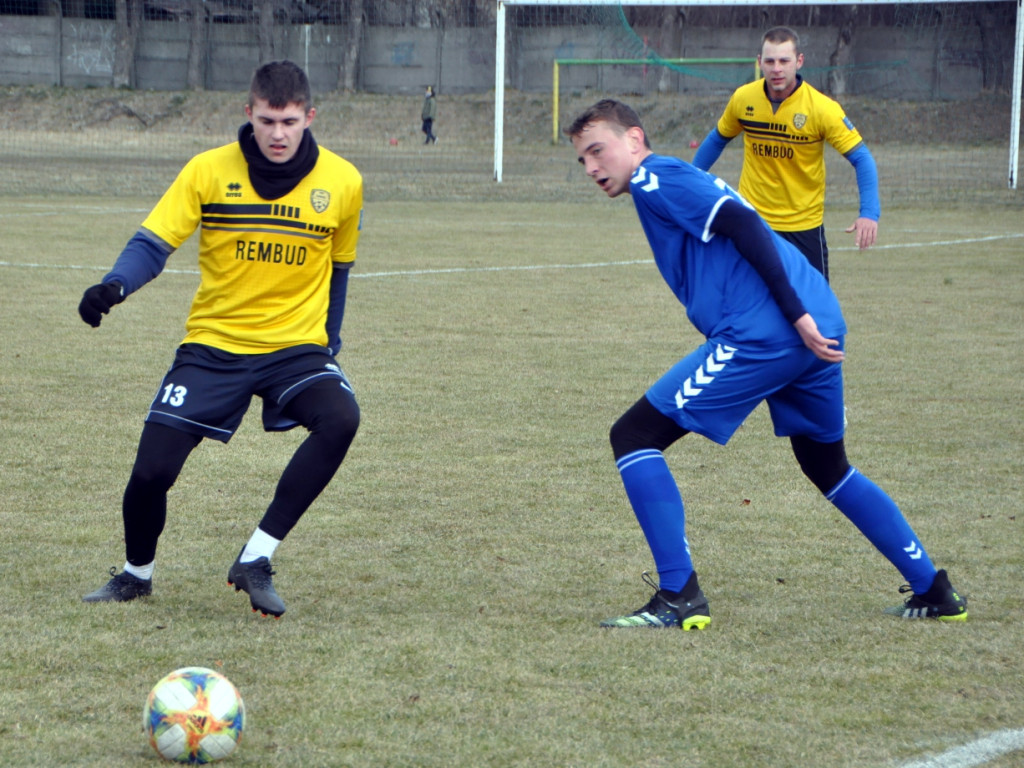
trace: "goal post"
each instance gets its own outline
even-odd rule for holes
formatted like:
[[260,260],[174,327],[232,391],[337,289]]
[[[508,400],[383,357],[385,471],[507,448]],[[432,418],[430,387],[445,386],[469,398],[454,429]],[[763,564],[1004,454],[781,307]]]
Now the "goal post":
[[649,58],[615,59],[554,59],[552,82],[552,113],[553,123],[552,144],[559,144],[559,119],[560,77],[561,67],[590,65],[595,66],[608,65],[612,66],[627,65],[642,66],[665,65],[682,66],[745,65],[753,67],[753,81],[760,77],[760,69],[756,58],[733,57],[711,58],[689,58],[657,59]]
[[[1012,56],[1006,49],[998,59],[1000,67],[1012,67],[1008,133],[1008,156],[1004,153],[1006,186],[1013,191],[1018,188],[1022,93],[1022,74],[1024,70],[1024,0],[1002,0],[992,3],[981,0],[958,0],[942,3],[928,3],[923,0],[836,0],[832,1],[787,0],[786,6],[804,10],[808,18],[832,8],[858,8],[862,14],[877,9],[877,13],[891,12],[898,16],[922,18],[963,15],[970,6],[999,6],[1005,29],[1014,27]],[[494,118],[494,182],[503,181],[505,95],[509,33],[507,16],[509,11],[542,13],[547,10],[562,14],[589,8],[604,9],[607,14],[617,10],[623,27],[629,27],[624,11],[639,12],[644,8],[713,10],[734,7],[746,8],[767,18],[774,6],[766,8],[761,0],[692,0],[682,3],[665,0],[497,0],[495,59]],[[964,24],[948,23],[946,27],[920,27],[916,32],[931,45],[936,68],[930,76],[935,81],[940,62],[949,71],[947,78],[951,83],[962,66],[978,64],[973,60],[986,56],[985,50],[952,49],[949,42],[967,31]],[[553,141],[558,142],[558,106],[560,98],[559,68],[575,57],[552,55],[555,81],[552,86],[553,116]],[[607,58],[642,58],[648,65],[673,67],[672,58],[629,56],[611,56]],[[839,80],[857,68],[823,62],[828,65],[830,81],[834,70]],[[908,78],[924,79],[929,76],[908,69]],[[985,166],[985,178],[990,179],[994,169],[990,159]],[[924,174],[929,183],[943,183],[930,174]],[[870,87],[864,93],[868,98],[875,94]],[[1015,25],[1010,22],[1010,13],[1015,14]],[[897,31],[907,32],[910,27],[899,27]],[[894,73],[891,78],[896,82],[900,73]],[[794,27],[801,29],[802,24],[794,23]],[[931,98],[945,99],[944,94]],[[989,155],[995,149],[990,143]],[[723,108],[728,96],[722,99]],[[865,138],[871,145],[871,136]]]
[[1011,110],[1012,120],[1010,138],[1009,186],[1012,190],[1017,188],[1019,165],[1019,143],[1021,120],[1021,110],[1022,90],[1024,90],[1024,48],[1024,2],[1017,0],[1017,9],[1015,39],[1015,54],[1012,91],[1012,106]]

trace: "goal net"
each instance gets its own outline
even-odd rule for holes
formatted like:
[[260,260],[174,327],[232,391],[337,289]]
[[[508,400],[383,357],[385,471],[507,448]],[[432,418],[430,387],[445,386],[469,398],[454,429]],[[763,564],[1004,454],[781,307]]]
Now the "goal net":
[[[269,40],[274,58],[291,58],[309,71],[317,113],[313,130],[318,142],[352,160],[365,176],[367,199],[485,200],[500,199],[561,200],[590,193],[560,129],[578,111],[605,95],[623,98],[639,110],[657,150],[690,159],[697,143],[713,128],[732,90],[755,76],[753,62],[763,30],[777,24],[792,26],[801,36],[807,82],[840,100],[878,161],[883,202],[1024,200],[1007,182],[1016,178],[1024,28],[1018,0],[964,0],[948,3],[895,2],[755,4],[753,0],[707,0],[669,6],[660,0],[398,0],[377,3],[327,0],[125,0],[50,3],[37,0],[0,1],[0,194],[157,196],[192,154],[234,140],[250,75]],[[828,148],[830,202],[856,202],[853,168]],[[425,84],[434,84],[437,96],[436,144],[425,144],[420,118]],[[734,140],[714,167],[730,182],[737,180],[743,151]],[[114,74],[123,58],[134,62],[132,87],[119,87]],[[123,29],[125,5],[145,14]],[[123,37],[137,40],[134,57],[121,56]]]
[[[890,205],[904,201],[1014,198],[1019,138],[1021,35],[1016,2],[896,3],[753,5],[740,0],[674,6],[655,1],[539,2],[532,0],[505,0],[496,54],[495,179],[515,178],[520,171],[537,172],[520,159],[523,127],[501,102],[504,89],[516,100],[524,92],[550,92],[549,134],[552,142],[568,142],[556,129],[598,98],[619,97],[636,108],[657,151],[691,160],[695,146],[715,125],[733,89],[755,76],[752,67],[764,29],[781,24],[798,31],[805,60],[801,73],[807,82],[840,102],[877,160],[882,198]],[[830,202],[856,204],[857,190],[853,169],[837,152],[826,150]],[[729,144],[713,170],[730,182],[737,182],[742,160],[742,139]]]

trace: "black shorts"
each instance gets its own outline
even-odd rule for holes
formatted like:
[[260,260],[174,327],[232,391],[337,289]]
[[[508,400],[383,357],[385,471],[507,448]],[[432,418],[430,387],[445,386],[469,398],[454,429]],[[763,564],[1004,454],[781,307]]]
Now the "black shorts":
[[352,389],[345,375],[325,346],[303,345],[271,353],[246,355],[235,354],[204,345],[191,343],[180,346],[146,417],[146,421],[163,424],[192,434],[227,442],[238,428],[254,394],[263,400],[262,424],[267,431],[284,431],[299,425],[283,416],[282,410],[292,398],[312,384],[325,378],[338,380],[341,387],[351,393]]
[[829,277],[828,268],[828,249],[823,225],[813,229],[801,231],[784,232],[776,231],[776,233],[799,249],[815,269],[819,271],[828,282]]

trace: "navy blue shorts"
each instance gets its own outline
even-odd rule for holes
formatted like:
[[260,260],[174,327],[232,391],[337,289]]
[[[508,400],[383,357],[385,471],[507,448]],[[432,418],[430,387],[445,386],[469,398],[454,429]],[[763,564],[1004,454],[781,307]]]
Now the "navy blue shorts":
[[245,355],[231,353],[204,345],[191,343],[180,346],[146,417],[146,421],[163,424],[192,434],[227,442],[238,428],[254,395],[263,399],[263,428],[268,431],[284,431],[299,425],[281,413],[291,399],[312,384],[326,378],[337,380],[342,388],[352,393],[352,388],[345,375],[326,347],[309,344],[269,353]]
[[646,396],[655,408],[684,428],[724,445],[760,402],[767,401],[776,436],[806,436],[823,443],[837,442],[845,433],[845,415],[841,364],[822,361],[804,346],[772,350],[741,350],[710,340],[674,366],[647,390]]
[[813,229],[789,232],[775,231],[778,235],[797,247],[815,269],[821,273],[829,281],[829,254],[823,224]]

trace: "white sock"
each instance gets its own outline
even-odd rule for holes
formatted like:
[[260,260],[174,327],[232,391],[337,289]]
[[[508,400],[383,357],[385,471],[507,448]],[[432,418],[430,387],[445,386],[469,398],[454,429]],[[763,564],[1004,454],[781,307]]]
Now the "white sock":
[[261,557],[265,557],[271,559],[280,541],[261,530],[257,528],[246,545],[240,557],[240,562],[245,563],[251,562]]
[[141,566],[136,566],[126,562],[123,569],[126,572],[142,580],[151,580],[155,566],[155,561],[153,561],[148,564]]

